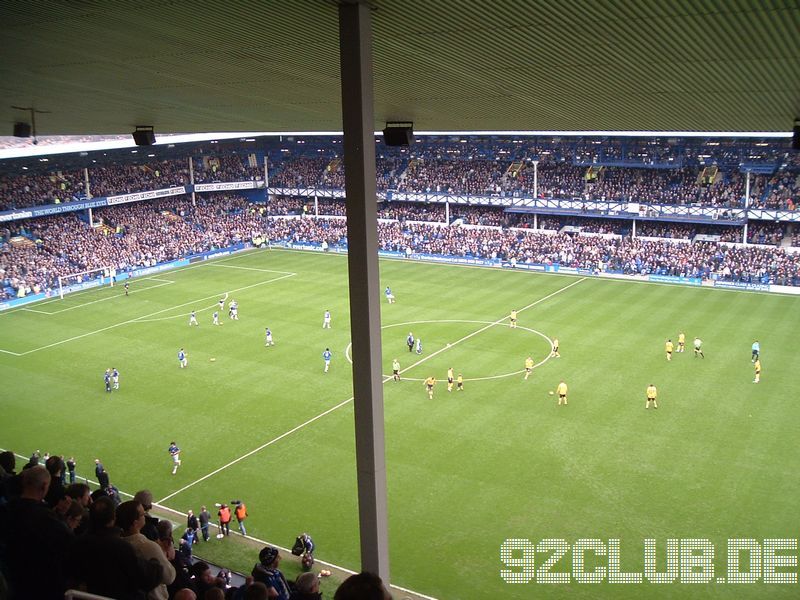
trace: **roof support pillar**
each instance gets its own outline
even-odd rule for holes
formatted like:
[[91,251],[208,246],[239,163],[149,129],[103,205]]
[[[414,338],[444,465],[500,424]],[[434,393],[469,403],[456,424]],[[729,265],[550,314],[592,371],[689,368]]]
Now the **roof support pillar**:
[[382,367],[380,313],[380,283],[378,259],[376,187],[371,24],[370,8],[367,4],[342,2],[339,7],[340,55],[347,227],[351,333],[352,338],[353,377],[361,562],[362,569],[377,574],[389,585],[389,569]]

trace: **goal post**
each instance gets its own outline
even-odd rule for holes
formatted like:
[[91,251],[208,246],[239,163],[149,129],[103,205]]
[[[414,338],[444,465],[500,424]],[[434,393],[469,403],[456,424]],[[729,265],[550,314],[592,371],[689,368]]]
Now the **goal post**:
[[65,294],[76,291],[107,285],[113,286],[116,276],[116,269],[109,266],[72,273],[58,277],[58,290],[59,298],[63,299]]

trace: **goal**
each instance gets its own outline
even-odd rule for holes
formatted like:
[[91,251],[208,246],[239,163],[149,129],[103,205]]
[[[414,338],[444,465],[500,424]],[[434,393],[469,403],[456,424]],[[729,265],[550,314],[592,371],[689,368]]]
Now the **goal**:
[[108,285],[113,286],[116,278],[116,270],[112,267],[103,267],[69,274],[58,277],[58,290],[59,296],[62,300],[65,294],[81,290]]

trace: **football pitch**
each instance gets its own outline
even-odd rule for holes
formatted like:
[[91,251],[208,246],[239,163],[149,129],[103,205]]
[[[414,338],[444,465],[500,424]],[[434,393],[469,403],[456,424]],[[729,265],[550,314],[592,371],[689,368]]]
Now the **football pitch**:
[[[392,583],[441,599],[561,597],[594,598],[796,598],[799,583],[771,584],[772,575],[797,574],[800,408],[795,354],[800,323],[800,299],[784,296],[391,260],[381,261],[382,341]],[[249,508],[249,534],[287,547],[302,530],[315,537],[317,558],[358,571],[359,553],[346,256],[271,250],[253,251],[131,281],[129,297],[120,285],[82,292],[0,313],[1,446],[28,456],[34,449],[75,456],[79,475],[94,479],[93,458],[101,458],[114,484],[127,493],[148,487],[161,504],[182,512],[241,498]],[[740,569],[756,583],[733,585],[728,540],[741,540],[751,551],[740,553]],[[655,540],[656,570],[672,584],[655,585],[645,574],[644,540]],[[684,331],[688,348],[667,362],[663,344]],[[750,349],[754,340],[761,341],[762,381],[754,385]],[[120,389],[107,394],[102,380],[106,367],[120,370]],[[182,465],[174,476],[167,448],[174,439],[182,450]],[[464,390],[447,392],[447,368],[464,375]],[[658,409],[645,409],[645,388],[652,383],[658,387]],[[559,406],[553,392],[561,379],[569,385],[568,406]],[[406,349],[408,332],[422,340],[422,355]],[[212,325],[212,314],[227,293],[220,326]],[[702,337],[705,359],[693,356],[691,342]],[[402,382],[389,379],[395,357],[401,362]],[[239,302],[239,321],[228,319],[228,301]],[[423,379],[437,377],[433,400],[428,398]],[[538,364],[526,382],[523,370],[528,355]],[[559,338],[561,358],[550,357],[550,342]],[[612,583],[618,570],[639,583]],[[398,301],[387,305],[382,288],[389,285]],[[509,328],[510,310],[519,310],[519,328]],[[325,374],[322,352],[332,350],[331,369]],[[272,329],[275,346],[265,347],[264,327]],[[332,311],[332,328],[322,329],[324,310]],[[187,352],[188,368],[179,369],[178,349]],[[189,326],[190,311],[196,310],[199,326]],[[501,547],[515,549],[501,561]]]

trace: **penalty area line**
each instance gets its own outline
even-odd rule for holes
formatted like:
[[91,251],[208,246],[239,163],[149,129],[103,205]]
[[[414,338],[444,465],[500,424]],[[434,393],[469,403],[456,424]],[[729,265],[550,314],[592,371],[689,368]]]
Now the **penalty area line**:
[[274,444],[284,438],[335,411],[353,401],[354,397],[351,397],[300,424],[243,455],[218,468],[198,479],[159,500],[158,503],[162,503],[191,488],[198,484],[260,451]]
[[[249,457],[313,423],[353,401],[355,397],[351,397],[326,410],[252,450],[179,489],[159,500],[158,503],[162,503],[170,499]],[[582,278],[549,294],[531,303],[518,311],[518,313],[541,303],[585,280],[587,278]],[[455,342],[460,343],[505,320],[506,316],[466,336]],[[421,359],[401,372],[409,370],[447,349],[443,348],[438,351]],[[386,383],[392,376],[382,375],[382,383]]]
[[[151,313],[140,317],[136,317],[131,319],[78,335],[17,354],[15,356],[23,356],[97,334],[126,325],[153,321],[161,319],[152,319],[151,317],[181,308],[207,300],[218,297],[218,293],[195,301],[187,302]],[[294,275],[294,273],[275,278],[233,290],[231,292],[241,291],[262,285],[285,279]],[[180,318],[185,315],[177,315],[168,319]]]

